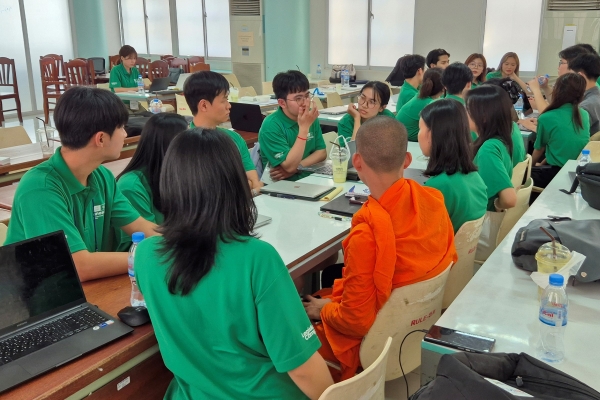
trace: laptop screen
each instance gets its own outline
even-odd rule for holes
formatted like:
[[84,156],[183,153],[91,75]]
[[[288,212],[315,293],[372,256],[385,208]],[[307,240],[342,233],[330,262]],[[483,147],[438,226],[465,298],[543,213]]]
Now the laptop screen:
[[86,301],[63,231],[53,233],[28,240],[0,247],[0,335],[3,329],[35,317],[44,318],[53,314],[67,309]]

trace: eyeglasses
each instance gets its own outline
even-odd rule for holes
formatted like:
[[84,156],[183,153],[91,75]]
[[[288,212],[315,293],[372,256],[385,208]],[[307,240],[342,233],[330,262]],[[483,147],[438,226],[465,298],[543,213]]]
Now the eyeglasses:
[[559,60],[558,65],[559,68],[561,65],[565,65],[569,63],[565,61],[564,62],[561,60]]
[[309,102],[313,100],[314,96],[314,95],[310,93],[306,93],[305,95],[300,95],[296,96],[292,99],[286,98],[286,100],[295,102],[298,104],[303,104],[307,101]]
[[469,62],[468,67],[473,68],[483,68],[483,64],[470,63]]
[[128,60],[135,60],[138,58],[136,57],[126,57],[123,59]]
[[367,103],[367,108],[374,108],[378,103],[376,100],[372,99],[368,99],[365,95],[361,94],[358,99],[358,103],[362,105],[363,104]]

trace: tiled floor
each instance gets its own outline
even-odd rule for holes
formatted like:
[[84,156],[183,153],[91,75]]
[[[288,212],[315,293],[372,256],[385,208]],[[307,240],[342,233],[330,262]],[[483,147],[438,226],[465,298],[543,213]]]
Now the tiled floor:
[[[386,382],[385,387],[385,400],[407,400],[406,393],[406,386],[404,378],[400,376],[400,378],[390,381]],[[409,384],[409,394],[411,395],[419,389],[420,385],[420,368],[417,368],[416,370],[410,373],[406,376]]]

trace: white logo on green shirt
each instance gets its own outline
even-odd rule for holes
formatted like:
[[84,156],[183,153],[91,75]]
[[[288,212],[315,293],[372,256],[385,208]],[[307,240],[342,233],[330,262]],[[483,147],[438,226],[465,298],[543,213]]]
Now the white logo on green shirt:
[[305,332],[302,333],[302,337],[306,340],[310,340],[309,339],[316,334],[314,327],[312,325],[308,327]]
[[283,153],[281,152],[279,153],[277,153],[273,156],[277,159],[278,159],[282,157],[283,155]]
[[312,132],[308,132],[307,139],[307,140],[311,140],[315,137],[314,136]]
[[94,208],[94,215],[96,220],[100,218],[104,217],[105,211],[105,204],[100,204],[102,205],[95,205]]

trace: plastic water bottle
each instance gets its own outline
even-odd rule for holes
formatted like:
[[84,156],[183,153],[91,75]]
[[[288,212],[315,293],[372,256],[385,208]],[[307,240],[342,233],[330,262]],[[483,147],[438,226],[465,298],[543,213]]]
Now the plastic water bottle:
[[561,362],[564,358],[564,333],[567,324],[568,308],[568,298],[565,289],[563,288],[564,278],[561,274],[551,274],[549,278],[549,285],[545,290],[541,299],[539,315],[541,340],[540,359],[547,362],[556,363]]
[[521,93],[519,94],[519,98],[517,101],[514,105],[514,108],[516,112],[519,119],[523,119],[524,115],[523,114],[524,101]]
[[544,83],[548,81],[550,75],[546,74],[545,75],[538,77],[538,81],[540,85],[544,85]]
[[132,289],[130,301],[132,306],[136,307],[139,306],[146,306],[146,304],[142,294],[139,290],[136,280],[134,266],[134,259],[135,253],[137,246],[145,237],[144,232],[135,232],[132,236],[132,241],[133,243],[129,251],[128,260],[128,273],[131,281]]
[[145,94],[144,82],[141,74],[139,75],[138,76],[137,83],[138,89],[138,93],[143,94]]
[[344,69],[341,74],[341,81],[342,87],[348,88],[349,86],[349,73],[347,69]]
[[320,64],[317,65],[316,74],[316,78],[320,80],[321,78],[322,71],[321,66]]
[[592,162],[589,149],[583,149],[582,152],[582,154],[579,160],[578,165],[581,167],[585,166],[587,164]]

